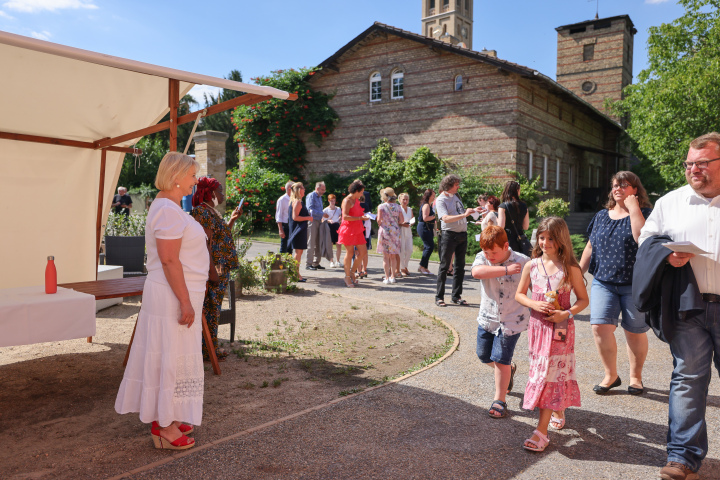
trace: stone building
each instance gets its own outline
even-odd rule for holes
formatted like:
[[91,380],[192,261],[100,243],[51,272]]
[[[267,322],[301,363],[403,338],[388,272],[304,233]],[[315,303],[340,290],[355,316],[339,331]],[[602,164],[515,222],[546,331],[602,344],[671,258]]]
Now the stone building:
[[[401,158],[406,158],[419,147],[426,146],[440,156],[468,166],[477,166],[499,178],[507,177],[506,170],[515,170],[531,178],[541,176],[543,185],[550,195],[571,201],[572,210],[593,209],[606,193],[610,175],[625,167],[626,158],[619,152],[618,140],[623,128],[617,121],[601,111],[604,98],[619,98],[619,90],[631,81],[631,53],[617,61],[616,51],[632,50],[633,24],[627,16],[596,20],[558,28],[558,82],[530,68],[498,58],[494,51],[477,52],[470,49],[471,38],[462,41],[462,27],[471,31],[472,0],[423,0],[423,32],[431,36],[416,34],[376,22],[318,66],[323,69],[311,79],[314,88],[335,95],[331,102],[340,119],[338,126],[319,148],[307,141],[309,174],[339,173],[346,174],[366,161],[379,138],[387,137]],[[461,5],[460,15],[441,9]],[[588,91],[586,81],[593,84]]]

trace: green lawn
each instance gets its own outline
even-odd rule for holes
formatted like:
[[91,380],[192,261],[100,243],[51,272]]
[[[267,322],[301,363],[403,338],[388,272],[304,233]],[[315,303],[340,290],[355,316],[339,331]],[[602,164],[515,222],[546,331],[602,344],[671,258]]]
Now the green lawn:
[[[265,230],[256,231],[248,237],[254,241],[258,241],[274,243],[280,243],[280,237],[276,231]],[[411,258],[419,260],[422,255],[422,241],[417,237],[413,237],[414,247]],[[437,252],[437,243],[436,248],[431,255],[429,260],[439,262],[439,258]],[[470,265],[474,262],[475,257],[470,255],[466,255],[466,265]],[[371,255],[376,249],[377,239],[373,237],[371,240],[372,242],[372,248]],[[474,241],[474,238],[470,240]]]

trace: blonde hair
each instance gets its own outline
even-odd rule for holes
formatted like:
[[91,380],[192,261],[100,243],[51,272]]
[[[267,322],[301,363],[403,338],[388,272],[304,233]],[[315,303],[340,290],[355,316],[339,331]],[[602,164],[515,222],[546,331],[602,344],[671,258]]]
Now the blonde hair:
[[409,201],[409,194],[406,192],[404,192],[400,194],[399,193],[398,200],[402,201],[403,198],[408,198]]
[[[561,217],[551,216],[543,219],[540,223],[537,230],[537,239],[541,233],[548,232],[550,236],[555,242],[557,246],[558,256],[564,271],[564,278],[558,290],[564,286],[570,287],[570,271],[572,267],[580,268],[579,264],[575,256],[572,243],[566,222]],[[538,242],[532,251],[531,258],[536,258],[541,257],[543,253]]]
[[395,194],[394,189],[390,187],[389,187],[382,189],[380,192],[381,200],[384,202],[390,202],[396,199],[397,197]]
[[302,200],[302,196],[299,193],[300,189],[305,187],[304,186],[302,182],[297,182],[292,184],[290,198],[292,203],[293,202],[297,200]]
[[193,166],[196,168],[196,174],[200,167],[199,163],[192,157],[178,152],[168,152],[161,161],[155,179],[155,186],[158,190],[165,191],[173,190],[177,181],[186,175]]

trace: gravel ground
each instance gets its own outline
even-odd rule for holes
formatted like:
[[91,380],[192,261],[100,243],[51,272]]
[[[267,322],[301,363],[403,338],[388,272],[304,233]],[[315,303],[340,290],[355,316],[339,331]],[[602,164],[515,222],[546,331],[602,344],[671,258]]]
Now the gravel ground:
[[[362,394],[260,430],[175,458],[166,464],[130,477],[138,479],[175,479],[181,471],[184,478],[283,478],[449,478],[538,479],[561,477],[570,479],[603,478],[654,479],[666,459],[667,400],[672,361],[667,346],[650,334],[650,350],[644,372],[645,393],[641,398],[628,395],[624,385],[607,396],[594,395],[591,387],[602,379],[602,368],[597,357],[589,323],[588,310],[577,316],[576,343],[577,369],[583,407],[568,410],[566,430],[550,433],[551,444],[544,454],[525,452],[520,446],[534,428],[538,413],[521,410],[522,393],[527,377],[527,337],[523,334],[514,354],[518,368],[515,391],[508,396],[510,413],[506,419],[490,419],[486,413],[494,393],[492,372],[480,364],[474,352],[479,296],[478,283],[466,276],[465,297],[473,306],[439,308],[433,304],[435,277],[413,276],[389,287],[381,284],[381,258],[372,256],[370,275],[357,289],[344,289],[341,269],[302,272],[309,278],[305,288],[338,293],[364,299],[370,298],[419,309],[442,318],[460,333],[459,349],[439,365],[400,382]],[[720,389],[715,381],[710,387],[707,416],[710,451],[699,474],[704,479],[720,479]],[[621,379],[629,380],[624,338],[618,331],[619,368]],[[269,245],[257,243],[249,254],[266,251]],[[412,261],[410,271],[417,271],[417,261]]]

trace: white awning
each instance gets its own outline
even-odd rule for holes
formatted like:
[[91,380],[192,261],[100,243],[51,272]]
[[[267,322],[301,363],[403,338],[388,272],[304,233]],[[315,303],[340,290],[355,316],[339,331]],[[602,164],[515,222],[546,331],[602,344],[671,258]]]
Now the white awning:
[[[0,132],[91,142],[116,137],[154,125],[169,111],[168,100],[169,79],[180,80],[180,98],[197,83],[285,99],[290,95],[280,90],[176,70],[74,48],[0,31],[0,63],[3,72],[0,78]],[[60,283],[95,280],[95,242],[101,154],[99,150],[0,139],[0,163],[3,185],[0,189],[0,288],[16,287],[43,284],[46,256],[54,254]],[[103,224],[106,218],[124,158],[124,153],[108,152],[105,179]]]

